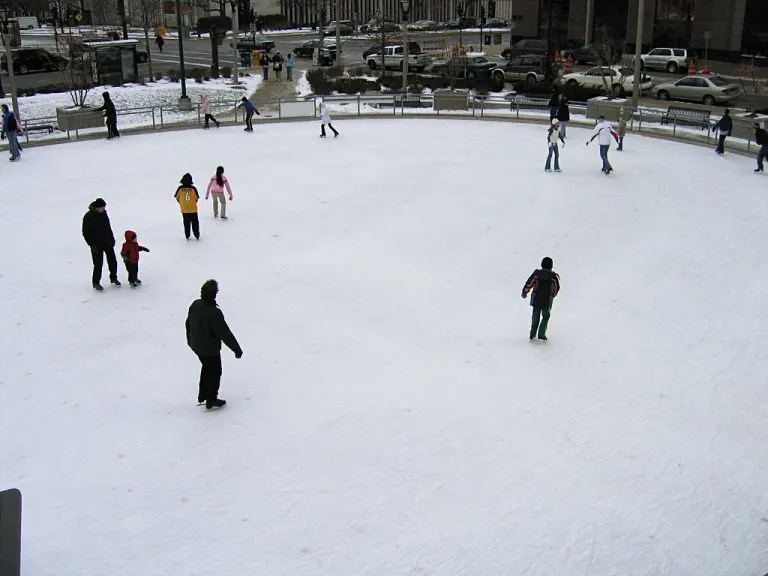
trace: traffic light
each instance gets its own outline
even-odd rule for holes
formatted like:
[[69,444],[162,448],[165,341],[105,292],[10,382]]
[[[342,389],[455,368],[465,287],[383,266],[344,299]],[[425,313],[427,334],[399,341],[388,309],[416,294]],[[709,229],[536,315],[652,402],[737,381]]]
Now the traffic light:
[[488,0],[488,5],[487,14],[488,18],[496,18],[496,4],[495,0]]
[[485,6],[481,5],[480,8],[480,17],[481,25],[485,25],[486,23],[486,10]]

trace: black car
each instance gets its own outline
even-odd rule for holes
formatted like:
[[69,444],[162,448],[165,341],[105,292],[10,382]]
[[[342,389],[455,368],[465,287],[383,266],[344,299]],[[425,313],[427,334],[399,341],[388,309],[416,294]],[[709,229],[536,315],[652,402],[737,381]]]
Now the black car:
[[[268,52],[275,48],[276,44],[264,36],[251,33],[242,38],[238,38],[236,46],[238,51],[262,50]],[[230,42],[230,46],[232,46],[232,42]]]
[[313,58],[315,49],[321,46],[326,49],[331,53],[331,56],[334,60],[336,56],[336,46],[335,41],[325,40],[321,43],[317,38],[313,40],[310,40],[299,46],[293,49],[293,54],[298,58]]
[[[370,55],[375,54],[381,52],[383,46],[381,42],[380,42],[370,47],[363,52],[363,60],[366,60]],[[408,46],[408,50],[409,54],[421,54],[423,51],[421,46],[418,42],[409,41]],[[386,44],[386,46],[392,46],[399,45],[398,41],[390,40]]]
[[589,45],[576,48],[570,48],[565,50],[564,58],[571,56],[574,64],[599,64],[601,52]]
[[[12,51],[14,73],[19,74],[24,74],[32,72],[47,72],[65,69],[68,62],[67,58],[40,48],[21,48]],[[6,71],[8,70],[6,54],[3,54],[0,66]]]

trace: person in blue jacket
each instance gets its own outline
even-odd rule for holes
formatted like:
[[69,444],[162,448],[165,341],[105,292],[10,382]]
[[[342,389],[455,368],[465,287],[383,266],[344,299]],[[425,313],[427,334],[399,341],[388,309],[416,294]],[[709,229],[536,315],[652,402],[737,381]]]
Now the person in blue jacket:
[[260,116],[259,112],[252,102],[251,102],[245,97],[241,97],[241,104],[237,107],[243,108],[246,114],[245,120],[246,126],[245,131],[249,132],[253,131],[252,121],[252,117],[254,113]]
[[2,106],[2,131],[0,135],[3,139],[8,138],[10,155],[11,153],[10,160],[15,161],[20,158],[20,147],[18,143],[18,138],[19,128],[17,120],[14,114],[5,103]]

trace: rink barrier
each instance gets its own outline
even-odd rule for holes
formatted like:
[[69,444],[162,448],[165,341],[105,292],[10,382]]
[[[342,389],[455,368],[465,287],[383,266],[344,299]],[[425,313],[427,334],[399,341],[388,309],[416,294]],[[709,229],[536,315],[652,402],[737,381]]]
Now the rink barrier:
[[[409,94],[391,93],[364,95],[331,95],[322,97],[334,118],[445,118],[549,123],[549,113],[544,99],[521,97],[510,98],[497,95],[469,95],[467,110],[433,110],[434,100],[432,94]],[[198,104],[189,112],[172,105],[118,109],[118,125],[121,132],[127,134],[172,130],[199,129],[204,125],[204,117]],[[688,143],[708,146],[714,144],[714,134],[710,126],[706,131],[673,121],[661,124],[666,110],[644,107],[640,107],[628,117],[627,132]],[[305,121],[319,118],[319,98],[311,95],[303,98],[251,100],[262,114],[254,117],[254,124],[293,121]],[[46,125],[56,126],[56,117],[22,118],[22,126],[26,129],[22,140],[29,146],[43,145],[104,137],[105,128],[99,128],[62,132],[56,128],[52,134],[35,131],[35,126]],[[223,125],[234,125],[244,122],[244,113],[237,106],[241,100],[225,99],[210,102],[212,112]],[[586,117],[587,103],[570,102],[570,126],[593,127],[596,120]],[[756,153],[757,148],[753,141],[731,137],[728,141],[729,151],[750,154]],[[141,116],[145,117],[142,123],[126,124],[126,120]],[[606,104],[606,117],[615,112],[615,105]],[[592,104],[600,115],[599,104]]]

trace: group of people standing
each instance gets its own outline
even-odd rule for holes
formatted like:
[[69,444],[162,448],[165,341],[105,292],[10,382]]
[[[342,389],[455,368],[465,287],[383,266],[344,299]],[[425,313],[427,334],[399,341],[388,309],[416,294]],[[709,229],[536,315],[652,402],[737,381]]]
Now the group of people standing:
[[269,76],[270,64],[276,81],[282,81],[282,72],[284,66],[286,70],[286,77],[287,81],[292,81],[293,77],[293,72],[294,62],[290,53],[284,58],[278,50],[271,58],[266,51],[262,51],[259,57],[259,63],[262,69],[263,80],[267,81]]

